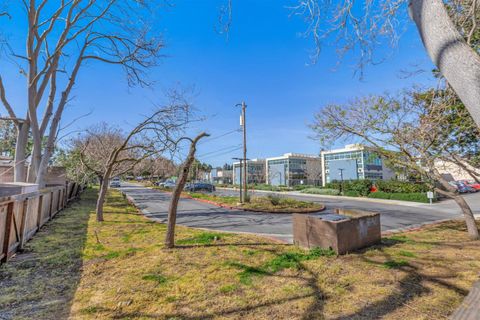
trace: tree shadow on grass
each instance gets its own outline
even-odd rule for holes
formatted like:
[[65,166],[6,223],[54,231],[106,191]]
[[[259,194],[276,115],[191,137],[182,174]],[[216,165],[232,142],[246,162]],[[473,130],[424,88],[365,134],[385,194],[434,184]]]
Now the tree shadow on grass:
[[376,249],[380,251],[381,258],[380,261],[371,259],[365,255],[361,255],[361,259],[366,262],[380,268],[395,269],[405,275],[395,282],[399,283],[393,292],[379,301],[372,302],[368,301],[368,297],[359,298],[363,303],[363,307],[354,312],[334,318],[335,320],[366,319],[379,319],[392,313],[396,310],[405,306],[413,310],[419,316],[430,319],[447,319],[446,315],[440,313],[434,314],[422,311],[409,306],[409,303],[422,296],[430,294],[431,290],[426,284],[434,284],[455,292],[461,295],[467,295],[467,291],[446,281],[446,279],[455,278],[455,274],[449,274],[452,270],[445,270],[445,273],[434,276],[422,273],[421,264],[431,264],[430,257],[425,261],[417,257],[414,264],[408,262],[404,260],[400,260],[383,251],[387,246],[380,246]]
[[0,319],[60,319],[67,318],[73,298],[81,277],[82,267],[82,253],[86,243],[88,222],[90,213],[95,207],[96,192],[92,190],[86,190],[82,196],[82,200],[71,203],[68,208],[58,213],[55,218],[42,227],[32,240],[27,243],[23,252],[18,254],[7,263],[0,267]]

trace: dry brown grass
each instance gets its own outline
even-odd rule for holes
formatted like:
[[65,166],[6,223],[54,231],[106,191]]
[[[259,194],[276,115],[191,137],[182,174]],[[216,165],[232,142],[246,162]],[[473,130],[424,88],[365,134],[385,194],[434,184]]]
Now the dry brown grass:
[[[68,314],[73,319],[353,319],[444,319],[458,306],[474,281],[479,278],[480,262],[479,243],[468,240],[463,223],[451,222],[422,230],[389,237],[382,244],[360,252],[339,257],[332,256],[330,251],[305,251],[256,236],[213,233],[178,226],[178,248],[167,250],[162,245],[165,232],[165,225],[150,222],[138,214],[116,193],[109,196],[104,223],[97,223],[91,213],[85,230],[86,238],[71,237],[71,242],[79,242],[65,261],[63,267],[42,262],[25,265],[14,260],[0,271],[0,317],[7,308],[10,316],[41,319],[57,319]],[[41,233],[28,245],[32,253],[46,246],[50,251],[54,249]],[[77,219],[80,226],[87,223],[84,215],[67,212],[51,223],[50,228],[63,219]],[[47,304],[62,295],[61,290],[51,291],[51,282],[61,280],[64,287],[63,304]],[[28,285],[41,287],[28,296]],[[68,251],[70,247],[64,248],[61,241],[52,241],[55,245]],[[36,308],[27,308],[29,301],[35,301]],[[82,263],[81,268],[69,268],[76,262]],[[82,253],[78,256],[71,253],[80,248]],[[48,239],[53,239],[56,234],[48,232]],[[31,282],[40,271],[44,275]]]

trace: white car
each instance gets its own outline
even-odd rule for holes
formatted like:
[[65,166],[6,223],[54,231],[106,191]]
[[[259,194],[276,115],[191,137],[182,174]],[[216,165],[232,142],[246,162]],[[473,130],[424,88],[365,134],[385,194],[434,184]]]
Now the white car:
[[110,182],[110,187],[115,188],[121,187],[120,180],[120,179],[116,177],[117,178],[113,178]]

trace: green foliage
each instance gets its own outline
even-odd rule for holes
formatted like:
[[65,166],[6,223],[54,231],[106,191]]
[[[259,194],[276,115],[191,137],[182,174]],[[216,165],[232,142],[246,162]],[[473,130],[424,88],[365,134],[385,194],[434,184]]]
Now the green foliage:
[[251,188],[256,190],[273,191],[279,192],[284,191],[290,191],[293,189],[284,185],[274,186],[266,184],[256,184],[252,186],[251,187]]
[[142,277],[143,281],[144,280],[156,282],[158,284],[163,284],[167,282],[167,278],[164,276],[160,274],[147,274],[143,276]]
[[363,179],[365,180],[349,180],[345,188],[345,191],[348,191],[357,192],[359,196],[367,196],[370,192],[372,185],[372,181],[367,179]]
[[360,195],[358,191],[348,190],[350,191],[345,191],[344,194],[344,196],[353,197],[359,197]]
[[413,258],[417,256],[412,252],[404,250],[401,250],[398,254],[405,257],[409,257]]
[[[380,191],[376,191],[378,192],[370,193],[368,196],[369,198],[386,199],[417,202],[428,203],[429,203],[429,200],[426,193],[388,193]],[[433,199],[434,202],[437,199]]]
[[252,277],[257,276],[270,275],[285,269],[294,269],[299,270],[302,268],[301,263],[302,261],[313,260],[322,257],[331,257],[336,255],[335,251],[329,248],[328,249],[322,248],[314,248],[308,251],[298,251],[286,252],[276,256],[259,267],[255,267],[236,262],[231,262],[227,265],[243,270],[238,274],[239,280],[242,284],[248,285],[252,283]]
[[388,260],[382,264],[383,267],[387,269],[395,269],[407,266],[409,266],[408,262],[405,260]]
[[310,188],[314,188],[317,186],[311,185],[297,185],[293,186],[293,188],[294,191],[299,191]]
[[271,203],[272,205],[277,206],[280,204],[281,200],[282,199],[278,196],[271,194],[270,193],[267,197]]
[[331,195],[339,195],[340,191],[338,189],[320,188],[309,188],[302,190],[301,193],[310,194]]
[[[343,190],[343,194],[347,195],[347,192],[353,196],[368,196],[369,193],[373,184],[371,180],[365,179],[360,179],[358,180],[346,180],[342,182],[335,180],[330,183],[326,183],[326,188],[333,189]],[[359,195],[352,195],[357,194]]]
[[377,187],[378,191],[389,193],[417,193],[426,192],[432,189],[425,183],[414,183],[405,181],[391,180],[379,180],[375,182],[375,186]]
[[217,241],[226,236],[226,234],[222,233],[204,232],[190,238],[177,240],[177,244],[210,244],[215,241]]

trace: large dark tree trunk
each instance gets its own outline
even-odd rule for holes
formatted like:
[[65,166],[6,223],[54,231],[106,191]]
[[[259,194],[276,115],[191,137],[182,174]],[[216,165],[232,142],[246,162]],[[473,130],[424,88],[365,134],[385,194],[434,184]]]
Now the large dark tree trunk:
[[409,8],[411,16],[416,25],[421,37],[426,50],[434,64],[435,64],[459,97],[468,110],[478,127],[480,127],[480,57],[466,42],[463,37],[458,31],[453,22],[448,15],[444,4],[442,0],[410,0]]
[[168,214],[167,231],[165,240],[165,244],[166,248],[173,248],[175,241],[175,230],[177,210],[178,204],[180,197],[189,175],[190,168],[195,158],[196,146],[198,141],[202,138],[209,135],[203,132],[204,133],[199,134],[196,138],[192,140],[187,158],[182,166],[179,177],[177,181],[177,184],[172,194],[171,202],[170,202]]

